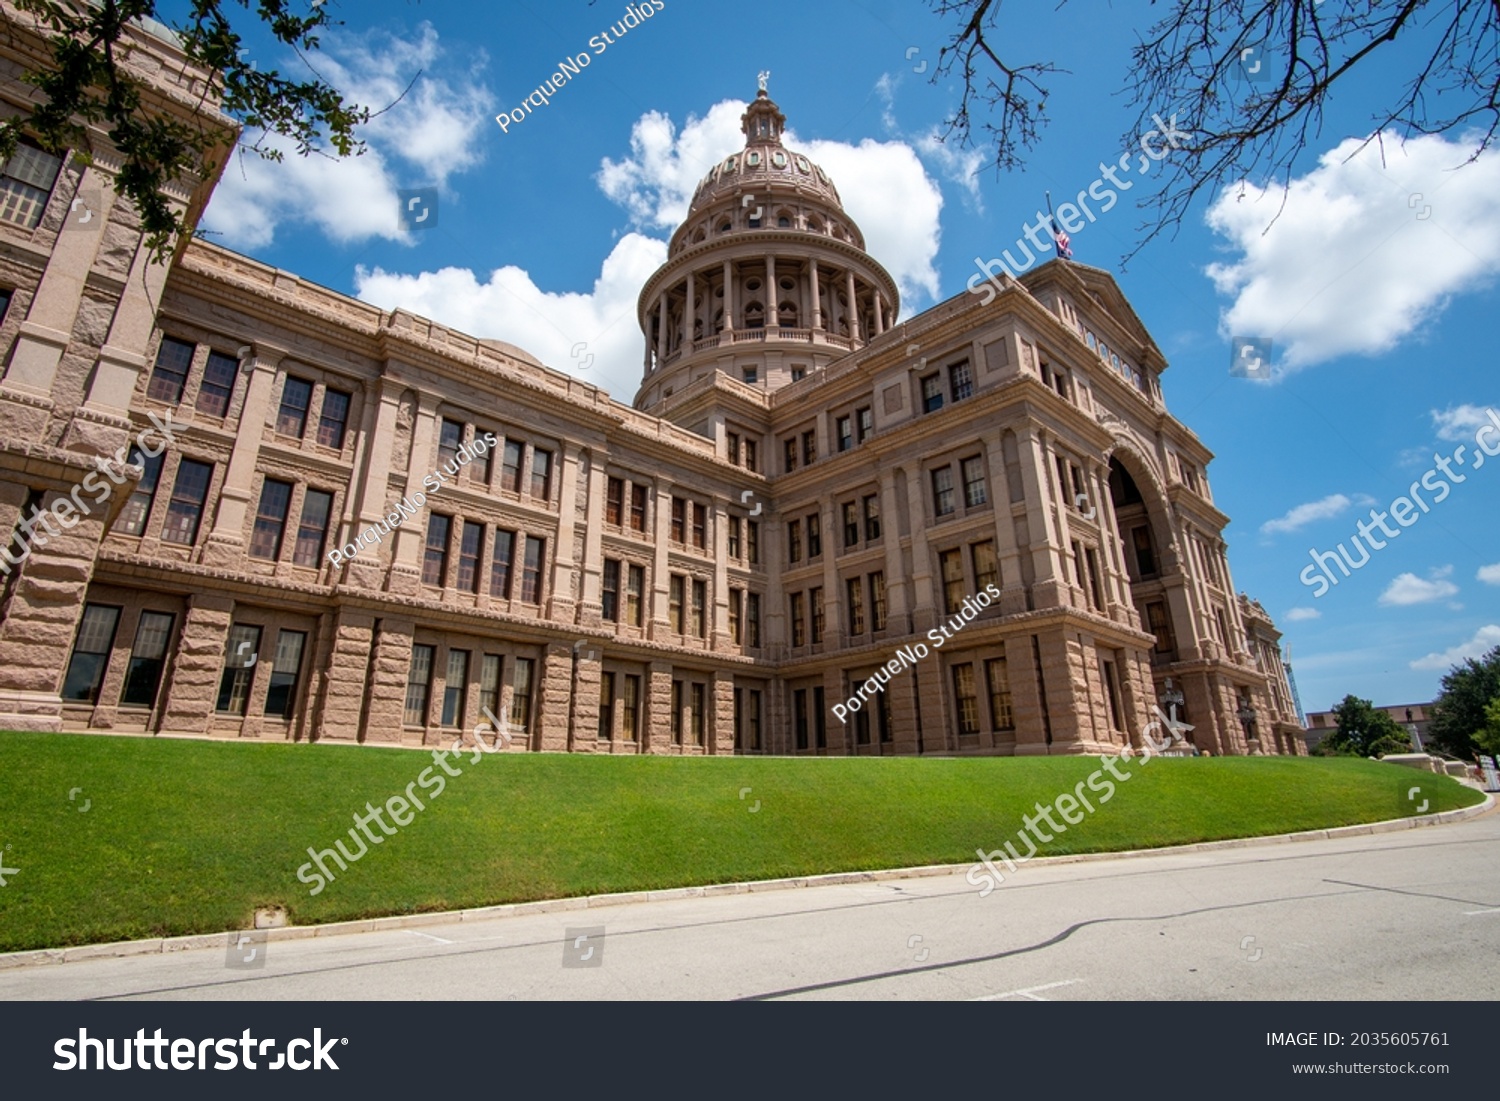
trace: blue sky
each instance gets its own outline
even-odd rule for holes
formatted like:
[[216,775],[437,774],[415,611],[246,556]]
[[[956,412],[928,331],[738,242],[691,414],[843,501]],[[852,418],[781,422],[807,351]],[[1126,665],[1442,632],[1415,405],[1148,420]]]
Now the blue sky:
[[[1122,152],[1130,44],[1158,10],[1142,2],[1019,7],[998,36],[1008,60],[1052,60],[1071,73],[1050,76],[1049,125],[1025,170],[1000,177],[977,155],[934,140],[957,97],[956,81],[929,82],[948,27],[922,4],[884,0],[767,1],[752,8],[676,0],[600,52],[589,41],[624,16],[626,0],[494,4],[326,0],[343,27],[327,33],[312,64],[348,95],[382,108],[422,72],[405,99],[371,124],[368,153],[350,163],[291,156],[280,166],[246,157],[230,165],[204,223],[216,242],[387,308],[400,305],[480,336],[509,340],[630,402],[642,363],[634,296],[656,265],[699,177],[738,142],[737,120],[762,68],[789,122],[789,142],[828,169],[875,256],[898,278],[906,317],[963,290],[976,256],[993,257],[1016,240],[1050,188],[1057,198],[1083,190]],[[1112,271],[1172,365],[1162,380],[1169,408],[1218,455],[1209,472],[1216,504],[1234,520],[1227,532],[1235,586],[1264,602],[1290,641],[1304,706],[1325,709],[1349,691],[1387,705],[1430,699],[1450,662],[1500,643],[1500,461],[1475,471],[1349,578],[1319,597],[1298,579],[1312,549],[1330,550],[1432,468],[1434,455],[1472,444],[1485,407],[1500,408],[1491,331],[1500,244],[1500,154],[1455,171],[1472,149],[1454,134],[1348,155],[1369,132],[1377,95],[1401,80],[1403,55],[1393,50],[1342,91],[1301,164],[1282,216],[1271,224],[1282,194],[1250,179],[1243,194],[1196,206],[1175,238],[1158,239],[1120,271],[1143,215],[1125,201],[1073,236],[1074,259]],[[1271,336],[1277,377],[1267,383],[1229,376],[1231,334]],[[591,63],[507,133],[495,122],[579,52]],[[408,233],[397,224],[397,189],[438,187],[437,227]],[[246,34],[247,56],[262,68],[301,66],[265,38]],[[569,355],[579,342],[595,356],[586,369]],[[1125,197],[1132,200],[1154,186],[1158,168]]]

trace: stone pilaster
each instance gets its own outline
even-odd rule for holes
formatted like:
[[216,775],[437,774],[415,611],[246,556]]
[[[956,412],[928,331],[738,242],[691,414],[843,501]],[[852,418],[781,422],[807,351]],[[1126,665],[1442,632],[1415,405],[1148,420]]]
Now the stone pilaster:
[[[533,733],[533,745],[542,751],[563,752],[569,748],[569,703],[573,688],[573,651],[566,642],[551,642],[543,650],[537,687],[536,726]],[[596,726],[598,711],[598,669],[595,663],[591,693],[586,691],[578,706],[581,712],[586,713],[591,709]],[[594,729],[590,727],[589,736],[593,735]]]
[[283,350],[257,345],[247,365],[251,373],[245,401],[241,411],[234,447],[230,454],[213,524],[202,551],[204,564],[223,567],[236,567],[244,558],[248,507],[256,477],[261,442],[264,435],[279,365],[285,354]]
[[341,607],[326,618],[332,620],[333,640],[324,666],[319,673],[317,687],[320,699],[319,718],[310,735],[311,740],[349,742],[359,741],[366,698],[371,686],[367,684],[374,638],[375,617],[369,613]]
[[[367,687],[368,709],[363,741],[390,744],[423,744],[435,703],[429,693],[428,708],[420,730],[406,731],[404,717],[406,691],[410,670],[415,622],[408,618],[385,617],[378,620],[374,637],[370,681]],[[357,635],[352,645],[358,646]]]
[[226,659],[227,638],[236,603],[229,595],[202,592],[191,595],[172,664],[169,681],[162,689],[166,703],[160,727],[166,732],[182,734],[206,734],[210,729]]
[[726,670],[717,670],[713,673],[709,693],[709,708],[707,742],[707,751],[714,755],[733,755],[735,751],[734,736],[734,673]]
[[667,662],[653,662],[648,665],[644,694],[644,716],[641,733],[641,752],[655,754],[672,753],[671,720],[671,700],[672,666]]

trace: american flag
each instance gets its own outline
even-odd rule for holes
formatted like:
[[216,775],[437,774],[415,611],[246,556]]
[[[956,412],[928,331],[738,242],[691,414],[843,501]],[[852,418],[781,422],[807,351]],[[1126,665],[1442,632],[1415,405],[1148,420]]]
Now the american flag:
[[1051,217],[1051,230],[1058,256],[1062,258],[1072,258],[1069,238],[1057,223],[1056,218]]

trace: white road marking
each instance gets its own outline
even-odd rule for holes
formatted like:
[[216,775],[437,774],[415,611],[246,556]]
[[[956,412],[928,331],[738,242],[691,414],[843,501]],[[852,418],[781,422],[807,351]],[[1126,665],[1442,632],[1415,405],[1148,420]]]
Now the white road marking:
[[1036,991],[1047,990],[1079,983],[1083,981],[1078,979],[1060,981],[1047,984],[974,998],[970,1001],[994,1001],[1014,997],[1023,997],[1035,1001],[1046,1001],[1046,999],[1035,996]]
[[1487,914],[1500,913],[1500,908],[1491,908],[1464,912],[1464,916],[1469,916]]
[[451,944],[455,942],[412,929],[408,929],[403,932],[416,936],[425,938],[441,944]]

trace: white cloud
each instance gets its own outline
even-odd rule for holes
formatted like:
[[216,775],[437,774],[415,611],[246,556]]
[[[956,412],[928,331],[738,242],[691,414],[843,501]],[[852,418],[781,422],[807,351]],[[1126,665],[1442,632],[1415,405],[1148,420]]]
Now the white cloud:
[[1299,505],[1293,508],[1282,517],[1267,521],[1260,526],[1261,534],[1291,533],[1311,523],[1339,515],[1356,502],[1344,494],[1334,494],[1319,500]]
[[1233,262],[1211,264],[1206,270],[1219,292],[1236,298],[1220,319],[1225,334],[1268,336],[1276,343],[1278,364],[1297,369],[1348,354],[1378,355],[1391,349],[1441,310],[1452,296],[1481,287],[1500,267],[1500,154],[1492,149],[1465,166],[1473,143],[1423,135],[1404,143],[1389,134],[1361,149],[1359,139],[1348,139],[1322,156],[1317,168],[1292,182],[1284,202],[1280,187],[1262,188],[1250,183],[1229,190],[1212,205],[1205,219],[1241,256]]
[[1444,411],[1432,410],[1430,414],[1439,439],[1450,441],[1471,441],[1478,429],[1484,425],[1491,423],[1486,414],[1488,407],[1464,404]]
[[[882,264],[896,281],[903,300],[902,317],[914,313],[912,299],[919,290],[936,301],[940,285],[934,264],[940,243],[941,188],[926,172],[914,148],[905,142],[864,140],[857,145],[821,140],[802,140],[789,128],[782,139],[789,148],[803,152],[830,174],[846,211],[864,232],[867,251]],[[642,116],[632,128],[630,156],[618,161],[605,158],[597,178],[605,195],[626,209],[637,228],[675,229],[685,217],[698,182],[720,160],[745,146],[738,122],[747,105],[743,100],[727,100],[714,105],[702,119],[690,114],[680,132],[669,117],[655,110]]]
[[[357,297],[387,309],[399,306],[476,336],[513,342],[548,365],[608,390],[614,398],[630,404],[642,378],[642,338],[634,310],[642,283],[667,259],[665,243],[631,232],[618,240],[589,293],[542,291],[526,271],[511,265],[494,270],[483,283],[469,269],[451,268],[409,275],[357,267],[354,281]],[[578,361],[572,358],[572,349],[581,341],[589,345]],[[595,357],[588,369],[579,367],[586,353]]]
[[979,171],[984,167],[986,155],[983,149],[975,148],[964,150],[955,143],[951,144],[943,140],[941,127],[934,125],[925,133],[914,135],[903,135],[894,110],[896,89],[901,85],[901,77],[886,73],[876,82],[875,91],[882,99],[882,123],[887,133],[894,137],[903,137],[914,146],[927,162],[935,166],[944,178],[962,188],[976,212],[983,214],[984,210],[980,188]]
[[1491,584],[1500,585],[1500,563],[1488,565],[1482,567],[1478,570],[1477,579],[1484,583]]
[[1288,622],[1298,622],[1314,620],[1321,618],[1321,612],[1314,608],[1306,607],[1296,607],[1289,610],[1283,618]]
[[1437,601],[1457,594],[1459,590],[1453,583],[1444,579],[1451,572],[1452,566],[1433,572],[1433,580],[1424,580],[1409,572],[1398,575],[1380,596],[1379,603],[1386,606],[1406,606]]
[[[314,153],[303,158],[285,139],[266,138],[266,146],[283,151],[282,162],[268,161],[249,151],[236,154],[226,168],[201,224],[232,248],[253,249],[270,245],[279,228],[311,225],[339,244],[374,238],[408,239],[398,222],[398,187],[445,186],[448,178],[480,162],[478,131],[490,119],[494,97],[475,75],[440,64],[443,53],[432,25],[423,22],[412,42],[375,31],[362,36],[329,33],[317,58],[318,72],[348,99],[376,110],[396,104],[360,129],[368,148],[361,156],[336,159]],[[399,102],[395,103],[419,69],[424,73]],[[244,142],[253,142],[258,135],[246,132]]]
[[1480,628],[1471,639],[1441,653],[1431,653],[1422,658],[1409,662],[1411,668],[1422,670],[1443,670],[1471,658],[1480,658],[1492,648],[1500,644],[1500,625],[1491,625]]

